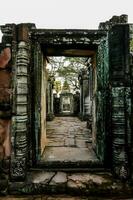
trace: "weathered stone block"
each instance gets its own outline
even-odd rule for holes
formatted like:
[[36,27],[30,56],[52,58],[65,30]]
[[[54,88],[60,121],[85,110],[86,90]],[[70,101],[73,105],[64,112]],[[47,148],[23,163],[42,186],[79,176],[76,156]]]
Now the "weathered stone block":
[[21,95],[17,95],[17,102],[20,103],[26,103],[27,101],[27,95],[25,94],[26,95],[23,94]]
[[7,194],[8,180],[4,179],[5,180],[0,180],[0,194],[5,195]]
[[49,184],[52,185],[54,185],[61,184],[61,185],[66,183],[67,182],[67,178],[66,173],[62,172],[57,172],[57,173],[53,178]]
[[75,139],[71,138],[67,138],[65,141],[65,146],[74,147],[75,147],[76,143],[75,145]]
[[0,160],[3,160],[5,155],[5,150],[3,146],[4,145],[0,145]]
[[5,70],[1,70],[3,71],[0,71],[0,103],[10,102],[11,88],[10,89],[11,85],[11,73]]
[[18,41],[28,41],[29,36],[28,31],[28,26],[25,24],[19,24],[18,27]]
[[17,74],[20,75],[27,75],[27,67],[23,64],[20,65],[19,63],[19,65],[16,70],[17,70]]
[[17,106],[17,110],[16,110],[19,115],[23,115],[27,113],[27,104],[18,104]]
[[6,132],[5,125],[4,125],[2,120],[0,120],[0,144],[4,144],[3,143],[6,137]]
[[11,57],[11,52],[10,48],[6,48],[1,52],[0,57],[0,68],[6,68],[9,61],[10,61]]
[[0,88],[10,88],[11,86],[11,73],[5,70],[1,70],[3,71],[0,71]]
[[11,89],[5,88],[0,88],[0,103],[10,103],[10,101]]
[[0,135],[1,139],[0,140],[1,140],[1,144],[3,144],[4,149],[5,153],[5,157],[9,157],[10,155],[10,120],[2,119],[0,119]]
[[28,87],[26,83],[20,82],[22,83],[18,83],[17,88],[17,94],[21,94],[19,95],[23,94],[27,94],[28,92]]
[[35,173],[31,176],[33,176],[32,179],[33,183],[38,183],[43,182],[41,183],[45,184],[49,183],[51,179],[55,174],[55,172],[39,172]]
[[11,166],[10,170],[11,168],[11,179],[14,180],[24,180],[26,175],[26,158],[23,158],[18,156],[13,158],[12,159]]
[[12,124],[16,130],[20,131],[24,130],[22,131],[27,130],[27,123],[28,121],[27,116],[14,116],[12,119]]

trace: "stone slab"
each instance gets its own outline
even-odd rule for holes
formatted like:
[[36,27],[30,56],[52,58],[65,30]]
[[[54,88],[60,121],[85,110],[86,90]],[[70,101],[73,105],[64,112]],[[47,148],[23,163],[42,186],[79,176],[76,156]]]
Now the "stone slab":
[[40,171],[42,172],[37,172],[30,175],[31,176],[30,181],[32,181],[34,183],[41,183],[45,184],[50,182],[51,178],[55,175],[55,172],[44,172]]
[[42,156],[42,160],[46,162],[52,161],[69,162],[86,161],[98,161],[98,159],[95,154],[93,150],[88,150],[88,148],[82,148],[68,147],[70,148],[64,147],[46,147],[44,155]]
[[50,185],[64,184],[67,182],[67,177],[66,173],[62,172],[57,172],[57,173],[52,179],[49,184]]
[[[42,195],[47,195],[47,198],[53,198],[53,196],[51,196],[56,194],[57,199],[60,197],[57,195],[71,195],[84,196],[88,197],[88,200],[89,200],[89,197],[96,197],[91,199],[98,199],[96,200],[107,199],[111,199],[111,197],[116,200],[123,199],[127,197],[132,197],[133,192],[133,188],[127,183],[122,183],[121,181],[115,180],[114,179],[110,172],[105,172],[87,173],[89,172],[83,173],[78,173],[60,172],[62,171],[56,172],[58,173],[52,172],[54,174],[50,180],[45,182],[41,177],[43,177],[45,172],[40,170],[40,172],[35,171],[28,174],[28,182],[26,181],[20,184],[21,183],[16,182],[16,185],[14,182],[14,186],[10,185],[9,189],[9,193],[11,194],[15,194],[22,195],[19,197],[22,197],[27,198],[23,195],[31,195],[29,196],[30,198],[33,194],[35,195],[39,194],[43,197],[46,197]],[[35,182],[33,177],[37,177],[39,172],[40,176],[39,174],[40,178]],[[51,178],[51,172],[47,172],[47,176]],[[40,198],[40,196],[36,196],[35,197]],[[27,200],[29,199],[25,199],[23,200]]]

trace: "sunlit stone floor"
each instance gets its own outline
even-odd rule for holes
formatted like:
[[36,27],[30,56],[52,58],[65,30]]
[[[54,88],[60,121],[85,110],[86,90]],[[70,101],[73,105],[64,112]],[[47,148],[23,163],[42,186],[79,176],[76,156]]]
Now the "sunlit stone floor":
[[72,163],[76,163],[80,162],[80,163],[82,167],[82,162],[86,163],[86,164],[91,162],[91,163],[99,161],[94,152],[92,146],[92,137],[91,132],[90,130],[86,128],[86,123],[85,121],[81,121],[76,117],[55,117],[53,121],[48,121],[47,124],[47,144],[45,148],[44,152],[42,156],[42,159],[45,163],[58,162],[69,164]]

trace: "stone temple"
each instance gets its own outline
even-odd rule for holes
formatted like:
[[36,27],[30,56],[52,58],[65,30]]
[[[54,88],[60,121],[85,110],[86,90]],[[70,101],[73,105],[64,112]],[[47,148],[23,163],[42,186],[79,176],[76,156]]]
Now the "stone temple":
[[[64,193],[90,195],[112,195],[125,194],[129,195],[133,194],[133,138],[132,134],[133,128],[133,65],[133,24],[129,24],[127,15],[114,16],[109,20],[99,24],[98,30],[70,30],[38,29],[35,25],[30,23],[14,24],[6,24],[0,26],[3,36],[0,45],[0,194],[33,194]],[[91,63],[86,63],[86,68],[82,69],[78,75],[78,79],[80,87],[79,93],[73,94],[67,91],[61,93],[58,99],[53,92],[55,77],[47,73],[48,58],[51,56],[82,57],[86,57],[91,60]]]

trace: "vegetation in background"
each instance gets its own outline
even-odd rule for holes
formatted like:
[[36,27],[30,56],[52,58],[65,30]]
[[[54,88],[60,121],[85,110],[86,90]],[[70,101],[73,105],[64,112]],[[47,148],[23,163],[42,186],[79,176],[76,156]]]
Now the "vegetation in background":
[[61,77],[64,81],[66,85],[66,81],[70,88],[72,88],[75,92],[75,90],[79,90],[79,84],[78,77],[79,73],[82,68],[86,68],[86,61],[89,59],[85,57],[65,57],[61,56],[63,57],[49,57],[49,61],[51,68],[51,73],[56,76]]

